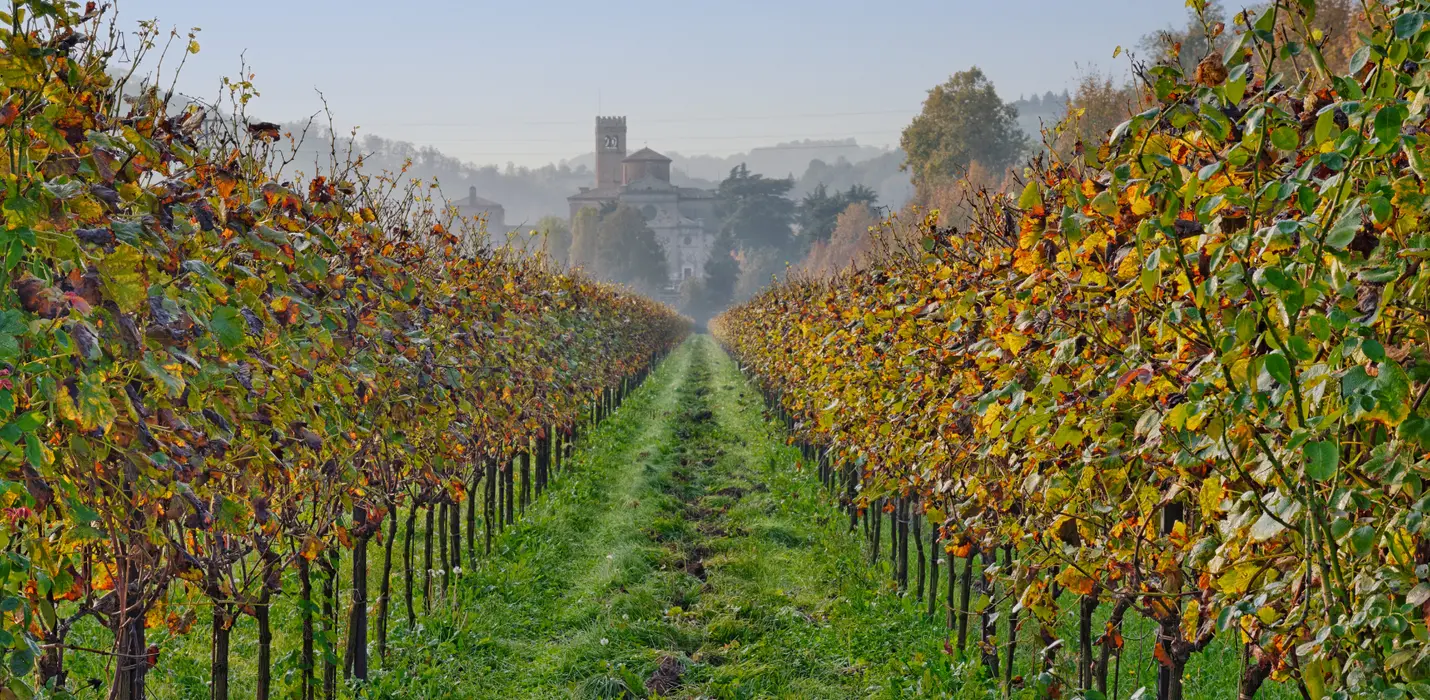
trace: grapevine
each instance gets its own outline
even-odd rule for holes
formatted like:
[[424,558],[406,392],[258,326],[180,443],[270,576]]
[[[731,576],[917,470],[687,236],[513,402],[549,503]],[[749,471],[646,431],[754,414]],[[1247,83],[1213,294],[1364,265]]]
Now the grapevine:
[[[194,621],[175,597],[205,597],[212,615],[213,697],[227,697],[229,637],[240,615],[259,620],[258,697],[272,693],[272,631],[268,614],[285,576],[297,573],[303,597],[302,693],[317,692],[319,658],[341,657],[345,675],[366,677],[369,632],[368,544],[381,540],[385,559],[374,615],[379,649],[384,651],[394,592],[388,588],[398,521],[405,508],[407,562],[414,561],[413,521],[426,513],[426,604],[480,548],[477,529],[507,526],[560,468],[576,432],[604,413],[687,329],[687,321],[664,306],[535,261],[484,248],[427,199],[345,167],[294,182],[283,174],[283,135],[277,127],[199,103],[180,104],[159,87],[125,95],[120,77],[111,74],[103,8],[37,0],[13,3],[0,17],[0,171],[4,176],[0,329],[0,548],[0,697],[30,697],[37,688],[64,689],[67,653],[104,653],[113,672],[111,698],[144,698],[147,675],[164,658],[151,630],[183,635]],[[344,649],[314,627],[335,620],[333,587],[347,551],[355,584]],[[93,620],[112,630],[112,650],[72,649],[71,632]],[[250,86],[231,82],[235,105],[247,104]],[[414,573],[406,571],[405,604],[412,616]],[[321,682],[331,691],[336,668],[325,661]],[[432,538],[442,547],[432,563]]]
[[[1109,660],[1121,655],[1123,619],[1138,615],[1154,624],[1160,698],[1180,698],[1187,661],[1217,640],[1242,648],[1241,697],[1252,697],[1268,679],[1296,684],[1306,697],[1430,694],[1430,524],[1425,517],[1430,428],[1423,399],[1430,387],[1425,216],[1430,139],[1425,133],[1430,4],[1413,0],[1372,4],[1367,10],[1371,28],[1347,75],[1330,76],[1308,28],[1314,1],[1280,0],[1237,16],[1230,47],[1186,73],[1176,64],[1150,66],[1144,74],[1155,105],[1067,158],[1041,157],[1024,169],[1021,193],[985,197],[967,231],[941,227],[937,214],[888,226],[916,231],[917,249],[826,281],[796,281],[777,286],[712,322],[712,330],[760,381],[801,440],[831,457],[824,478],[845,493],[853,525],[862,512],[915,508],[939,526],[935,538],[963,573],[956,598],[950,569],[949,622],[1004,684],[1014,679],[1014,650],[994,643],[1001,622],[1042,650],[1029,675],[1046,693],[1067,688],[1095,698],[1108,693]],[[1077,638],[1060,643],[1057,619],[1079,619]],[[1105,629],[1091,624],[1099,610],[1109,613]],[[999,598],[1012,614],[993,618]]]

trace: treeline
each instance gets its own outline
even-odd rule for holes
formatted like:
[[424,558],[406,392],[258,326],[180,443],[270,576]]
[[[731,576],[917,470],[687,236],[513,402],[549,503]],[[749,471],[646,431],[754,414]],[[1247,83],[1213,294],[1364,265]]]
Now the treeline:
[[[735,301],[746,299],[784,273],[788,263],[806,258],[814,249],[838,249],[842,242],[832,242],[844,212],[855,209],[873,213],[878,204],[877,193],[858,183],[841,192],[819,185],[797,202],[790,196],[797,183],[791,178],[774,179],[759,175],[740,165],[715,190],[720,199],[714,223],[713,253],[701,274],[676,286],[680,308],[695,318],[707,318]],[[545,217],[529,234],[516,233],[513,245],[529,253],[541,253],[559,264],[581,269],[601,279],[626,285],[647,294],[658,295],[668,292],[669,282],[666,254],[641,212],[626,205],[584,208],[570,225],[556,217]]]
[[[1142,37],[1128,52],[1133,75],[1124,81],[1094,70],[1085,73],[1073,91],[1005,103],[982,71],[976,67],[956,74],[930,91],[922,111],[903,133],[901,143],[916,191],[907,208],[939,209],[944,225],[965,225],[980,192],[1008,192],[1021,186],[1012,172],[1032,155],[1051,153],[1068,160],[1080,149],[1104,141],[1113,128],[1155,103],[1155,82],[1149,79],[1145,68],[1160,63],[1175,63],[1190,75],[1201,58],[1213,51],[1229,51],[1232,40],[1225,28],[1236,24],[1222,2],[1195,2],[1185,25],[1157,31]],[[1344,72],[1359,45],[1358,37],[1369,25],[1360,3],[1349,0],[1323,0],[1303,28],[1290,21],[1277,26],[1276,32],[1307,31],[1316,34],[1321,58],[1332,72]],[[1305,69],[1309,58],[1303,53],[1286,58]]]
[[[75,656],[98,658],[115,698],[141,699],[171,640],[188,633],[197,609],[210,617],[211,697],[229,695],[232,636],[239,617],[257,621],[256,695],[275,693],[273,608],[296,575],[301,642],[291,682],[298,697],[335,696],[338,670],[358,683],[368,675],[370,639],[384,653],[393,603],[394,543],[402,535],[406,614],[412,619],[414,574],[423,570],[424,606],[479,549],[479,520],[487,541],[559,472],[570,444],[687,331],[687,322],[666,307],[536,262],[473,249],[428,200],[341,164],[300,184],[279,180],[273,166],[292,159],[280,127],[244,116],[253,85],[230,80],[225,104],[176,109],[155,89],[124,94],[105,68],[121,42],[102,9],[35,0],[14,2],[0,32],[6,58],[0,89],[1,168],[6,176],[3,307],[0,317],[0,502],[4,555],[0,563],[0,695],[67,694]],[[338,572],[347,561],[354,588],[346,611],[339,610]],[[136,63],[157,43],[153,25],[131,39]],[[371,547],[383,543],[376,598],[368,588]],[[423,532],[423,567],[412,549]]]
[[[1364,41],[1337,71],[1336,44],[1322,26],[1344,3],[1278,0],[1225,21],[1202,5],[1200,56],[1168,55],[1142,72],[1151,103],[1098,139],[1028,162],[1013,193],[976,198],[962,226],[945,225],[939,211],[895,222],[916,245],[830,279],[781,284],[713,321],[712,328],[760,382],[847,510],[851,530],[865,525],[874,558],[888,533],[900,581],[908,582],[910,540],[929,569],[928,612],[945,618],[957,646],[1007,693],[1024,686],[1045,697],[1101,698],[1119,692],[1116,669],[1129,654],[1156,665],[1156,697],[1179,700],[1194,685],[1251,699],[1275,681],[1303,697],[1420,697],[1430,694],[1430,527],[1424,483],[1430,472],[1429,272],[1424,221],[1430,204],[1425,92],[1430,2],[1372,3],[1353,21]],[[1199,657],[1218,647],[1241,661],[1187,673]],[[925,519],[933,526],[923,550],[916,527]],[[940,595],[939,557],[951,563]]]

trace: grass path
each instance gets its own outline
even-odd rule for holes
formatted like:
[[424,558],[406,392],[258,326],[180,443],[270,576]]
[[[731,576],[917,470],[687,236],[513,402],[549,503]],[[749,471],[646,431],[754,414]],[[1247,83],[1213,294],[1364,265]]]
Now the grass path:
[[798,452],[784,446],[774,426],[764,420],[756,394],[727,357],[708,338],[695,338],[673,354],[596,434],[570,476],[516,531],[501,540],[502,551],[464,576],[462,600],[449,615],[432,615],[421,631],[397,637],[395,655],[375,680],[376,695],[391,697],[550,698],[648,697],[803,698],[901,697],[925,673],[917,659],[938,654],[943,633],[892,596],[878,595],[880,586],[861,560],[858,538],[844,532],[837,512],[819,491],[815,480],[792,469]]
[[[812,475],[798,471],[799,451],[786,445],[783,427],[766,418],[759,396],[731,359],[707,337],[695,337],[671,354],[625,402],[584,440],[575,460],[531,508],[458,578],[450,597],[435,596],[431,611],[409,626],[397,597],[401,574],[394,573],[394,610],[387,659],[374,658],[369,686],[339,684],[342,698],[974,698],[999,697],[977,663],[957,664],[945,652],[943,626],[920,615],[921,604],[894,591],[886,555],[874,568],[867,561],[862,534],[848,533],[848,521]],[[198,621],[191,633],[165,643],[164,661],[151,676],[151,697],[165,700],[208,696],[208,615],[200,604]],[[1188,698],[1211,700],[1236,697],[1237,648],[1220,642],[1194,658],[1188,672]],[[285,698],[297,683],[299,617],[294,576],[274,605],[276,690]],[[1130,646],[1118,683],[1123,699],[1155,681],[1148,624],[1133,621],[1125,631]],[[234,628],[234,697],[252,696],[257,633],[247,615]],[[71,654],[78,698],[103,698],[103,658]],[[1018,674],[1039,666],[1033,628],[1020,632]],[[89,626],[75,637],[92,649],[108,646],[107,632]],[[1273,699],[1294,697],[1292,689],[1273,685],[1262,694]],[[1058,622],[1063,638],[1073,638],[1075,620],[1070,614]],[[1071,656],[1059,657],[1060,671],[1071,675]],[[1006,648],[1006,625],[1000,617],[1000,648]],[[1032,688],[1021,687],[1013,697],[1032,698]],[[377,591],[378,566],[368,587]],[[344,606],[351,594],[343,580]]]

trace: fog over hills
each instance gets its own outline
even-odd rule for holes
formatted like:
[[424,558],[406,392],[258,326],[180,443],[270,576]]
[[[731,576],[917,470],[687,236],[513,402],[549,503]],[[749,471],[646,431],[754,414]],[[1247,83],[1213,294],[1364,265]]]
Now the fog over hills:
[[[337,153],[344,154],[351,143],[355,154],[362,154],[367,172],[396,172],[410,161],[407,176],[440,182],[444,195],[453,200],[466,196],[471,186],[483,197],[503,204],[509,225],[530,225],[546,215],[565,217],[570,213],[566,198],[593,183],[593,152],[537,168],[473,164],[448,155],[437,148],[384,138],[380,135],[359,133],[355,142],[345,132],[336,135]],[[713,189],[735,167],[744,162],[752,172],[776,178],[793,177],[797,184],[791,194],[798,198],[822,182],[832,188],[845,189],[854,184],[863,184],[878,192],[881,205],[901,207],[914,193],[907,174],[899,171],[904,154],[900,151],[859,144],[853,139],[833,141],[802,141],[777,144],[727,156],[697,155],[663,152],[672,159],[672,182],[678,185]],[[311,124],[294,167],[309,170],[327,167],[333,135],[325,125]],[[296,136],[303,131],[304,123],[291,123],[283,126]]]
[[[838,140],[804,140],[778,143],[772,146],[755,148],[748,151],[727,156],[691,155],[661,149],[659,145],[644,143],[672,159],[672,167],[682,171],[692,178],[717,181],[726,177],[731,169],[743,163],[752,171],[770,177],[800,177],[814,160],[834,162],[842,158],[851,163],[860,163],[889,153],[890,149],[858,144],[855,138]],[[587,153],[567,161],[574,167],[579,165],[594,166],[594,153]]]
[[[774,178],[792,178],[796,182],[790,196],[799,199],[822,183],[835,192],[860,184],[877,192],[879,205],[897,210],[915,194],[908,173],[901,170],[905,154],[899,149],[860,144],[854,137],[849,139],[788,141],[724,156],[661,151],[659,144],[646,144],[672,159],[672,183],[681,186],[713,189],[736,167],[744,163],[751,172]],[[541,167],[478,165],[447,154],[437,148],[360,132],[353,146],[355,153],[363,155],[367,172],[398,171],[409,161],[408,176],[441,183],[443,193],[450,199],[464,198],[473,186],[482,197],[503,204],[509,225],[531,225],[545,215],[568,216],[567,197],[592,184],[595,153],[585,153]],[[1068,95],[1050,92],[1014,100],[1020,127],[1036,141],[1040,127],[1054,123],[1065,114]],[[332,136],[325,125],[310,125],[296,167],[327,167]],[[337,134],[337,153],[345,153],[351,140],[346,133]],[[284,126],[296,135],[304,129],[304,123],[291,123]]]

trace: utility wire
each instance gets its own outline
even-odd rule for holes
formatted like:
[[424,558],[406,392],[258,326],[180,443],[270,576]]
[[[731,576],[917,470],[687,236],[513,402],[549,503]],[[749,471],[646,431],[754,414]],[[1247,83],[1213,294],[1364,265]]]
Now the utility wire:
[[[868,111],[860,112],[835,112],[777,115],[742,115],[715,117],[648,118],[633,118],[631,123],[648,124],[667,124],[798,119],[829,118],[860,116],[901,115],[914,116],[918,110],[897,110]],[[384,121],[366,123],[372,126],[438,126],[471,127],[471,122],[421,122]],[[594,126],[593,120],[562,120],[556,121],[537,120],[520,122],[515,125],[528,126],[567,125]]]

